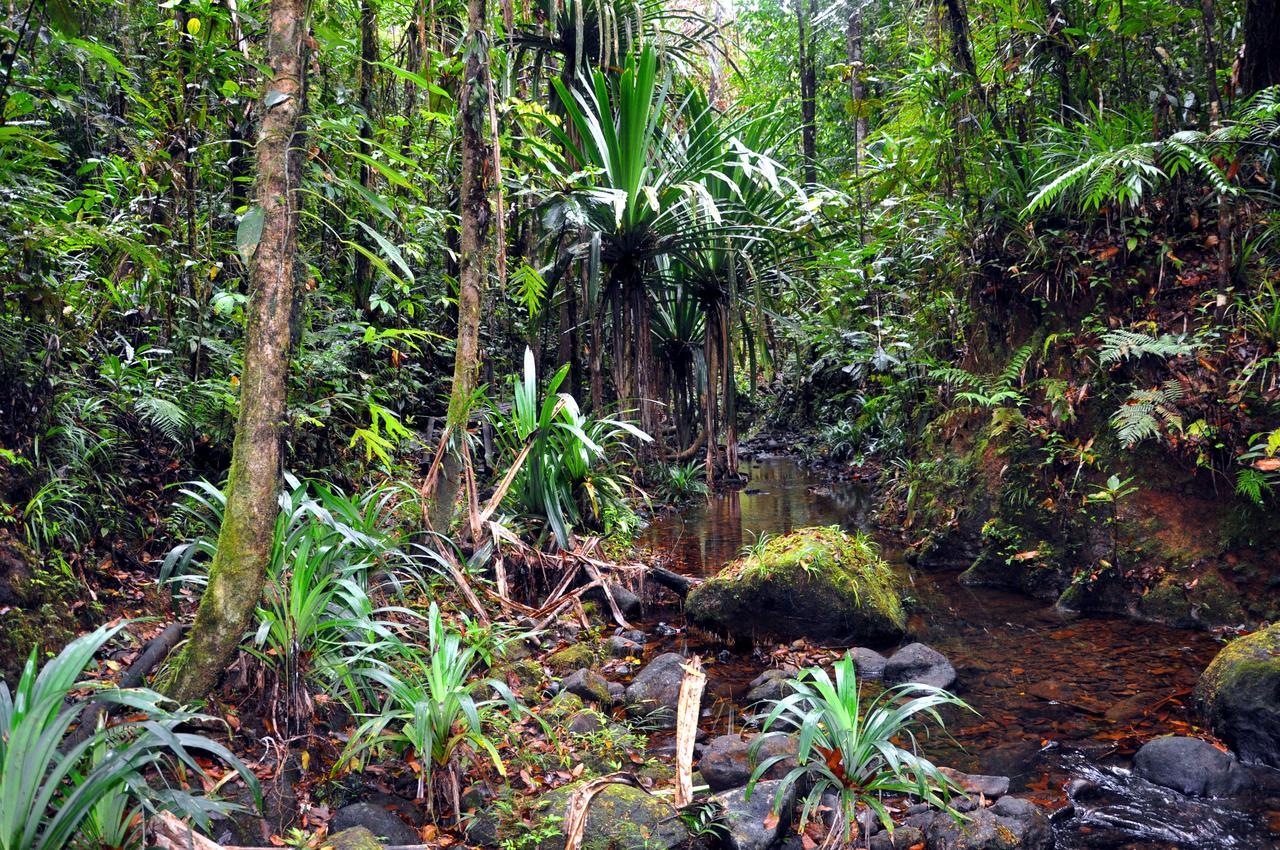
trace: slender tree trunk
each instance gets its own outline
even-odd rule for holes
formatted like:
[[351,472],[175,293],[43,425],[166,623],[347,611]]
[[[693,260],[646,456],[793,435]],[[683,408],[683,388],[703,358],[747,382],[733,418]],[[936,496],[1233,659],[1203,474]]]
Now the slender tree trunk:
[[489,236],[492,220],[490,177],[493,169],[493,149],[490,138],[489,103],[490,71],[486,0],[467,0],[468,28],[458,117],[461,142],[459,281],[457,335],[454,373],[446,424],[447,440],[442,470],[436,484],[430,519],[433,529],[443,532],[449,529],[463,476],[461,444],[465,439],[480,363],[481,310],[489,266]]
[[[865,111],[865,95],[863,51],[864,11],[866,0],[848,0],[849,6],[846,30],[846,58],[849,68],[850,101],[854,120],[854,146],[853,169],[858,212],[859,244],[865,244],[865,203],[860,168],[868,126]],[[866,263],[863,262],[864,280],[866,279]],[[754,367],[752,379],[754,385]]]
[[1249,96],[1264,88],[1280,84],[1280,3],[1275,0],[1248,0],[1244,17],[1244,46],[1240,64],[1239,77],[1241,87],[1245,96]]
[[307,0],[271,0],[267,53],[273,76],[263,102],[257,149],[257,207],[262,211],[263,227],[251,268],[251,292],[240,393],[240,407],[227,486],[225,511],[207,586],[201,599],[188,645],[178,663],[170,693],[176,700],[191,701],[209,694],[254,619],[272,546],[281,469],[281,428],[285,416],[291,316],[293,307],[297,241],[298,157],[291,154],[304,104],[304,40],[306,33]]
[[[1223,109],[1218,78],[1218,56],[1214,0],[1201,0],[1204,54],[1208,111],[1208,128],[1211,132],[1220,128]],[[1229,198],[1221,193],[1218,200],[1218,291],[1216,307],[1220,311],[1225,310],[1228,302],[1232,262],[1231,239],[1231,206]]]
[[[374,70],[378,58],[376,20],[376,10],[373,0],[361,0],[359,14],[360,44],[360,56],[357,67],[357,95],[364,117],[361,132],[360,151],[367,157],[371,152]],[[354,289],[357,307],[368,317],[371,312],[373,280],[371,261],[364,253],[356,250],[354,260]],[[370,190],[372,181],[372,169],[365,161],[361,161],[358,176],[361,186]],[[356,240],[366,249],[373,250],[368,236],[360,227]]]
[[816,107],[815,103],[816,75],[814,52],[816,43],[812,36],[813,22],[816,11],[816,0],[795,0],[798,40],[798,52],[797,56],[800,86],[802,128],[801,133],[803,163],[806,183],[811,186],[816,184]]

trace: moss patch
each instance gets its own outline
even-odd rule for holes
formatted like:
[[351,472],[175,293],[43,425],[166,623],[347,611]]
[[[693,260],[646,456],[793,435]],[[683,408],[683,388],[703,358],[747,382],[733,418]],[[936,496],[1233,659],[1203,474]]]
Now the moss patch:
[[692,590],[686,602],[686,614],[694,624],[741,639],[775,638],[786,641],[802,637],[828,641],[889,642],[901,637],[907,627],[897,577],[877,553],[873,543],[863,535],[851,535],[836,527],[811,527],[769,540],[753,553],[730,564],[719,575]]
[[1236,639],[1223,648],[1203,674],[1195,690],[1195,697],[1208,723],[1217,735],[1232,745],[1243,759],[1280,767],[1280,623],[1247,636]]

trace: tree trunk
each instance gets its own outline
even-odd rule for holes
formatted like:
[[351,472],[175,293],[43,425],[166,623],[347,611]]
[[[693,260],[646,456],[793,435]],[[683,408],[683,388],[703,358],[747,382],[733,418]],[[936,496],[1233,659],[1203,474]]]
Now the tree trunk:
[[801,129],[802,152],[806,185],[816,185],[816,73],[814,53],[816,43],[812,36],[813,24],[816,13],[816,0],[795,0],[798,38],[798,52],[797,56],[800,87],[802,128]]
[[[359,145],[360,151],[367,158],[371,152],[373,101],[372,96],[375,64],[378,60],[376,20],[376,11],[372,0],[361,0],[359,12],[360,52],[357,69],[357,90],[359,103],[364,114]],[[356,305],[366,317],[370,317],[373,283],[372,267],[369,257],[359,251],[355,251],[354,286]],[[371,189],[372,169],[363,159],[359,167],[359,182],[366,190]],[[368,250],[375,250],[368,235],[360,227],[356,240]]]
[[1240,64],[1239,79],[1244,95],[1249,96],[1265,88],[1280,84],[1280,3],[1275,0],[1248,0],[1244,17],[1244,48]]
[[225,511],[207,586],[201,599],[188,644],[178,664],[169,695],[183,702],[198,699],[212,691],[232,654],[253,622],[273,542],[281,464],[281,428],[286,412],[286,394],[297,243],[299,157],[291,157],[304,99],[304,45],[307,3],[303,0],[271,0],[267,56],[273,77],[263,102],[257,149],[257,205],[264,219],[250,274],[251,292],[240,393],[240,407],[227,486]]
[[[1208,128],[1210,132],[1220,129],[1223,109],[1218,78],[1218,57],[1214,0],[1201,0],[1204,54],[1208,111]],[[1215,307],[1222,312],[1228,305],[1232,261],[1231,240],[1231,208],[1229,198],[1221,193],[1218,200],[1218,293]]]
[[453,378],[444,439],[448,441],[429,519],[434,530],[446,532],[451,521],[463,478],[461,443],[465,438],[477,381],[480,353],[481,308],[489,267],[489,232],[492,221],[490,177],[493,164],[493,149],[490,138],[489,107],[490,66],[486,0],[467,0],[468,30],[458,116],[461,143],[459,292],[458,296],[457,341]]

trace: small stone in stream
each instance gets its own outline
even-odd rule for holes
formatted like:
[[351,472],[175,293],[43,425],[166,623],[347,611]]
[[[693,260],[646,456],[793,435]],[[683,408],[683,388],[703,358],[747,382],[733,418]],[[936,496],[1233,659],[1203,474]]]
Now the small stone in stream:
[[561,681],[561,686],[566,692],[577,695],[585,701],[592,702],[607,706],[612,704],[613,700],[608,681],[599,673],[594,670],[585,668],[578,670]]
[[870,843],[871,850],[908,850],[924,843],[925,835],[919,828],[909,825],[901,825],[896,827],[892,834],[885,832],[880,832],[872,835]]
[[644,631],[636,629],[619,631],[618,636],[622,637],[642,645],[647,641],[648,636]]
[[1155,704],[1161,698],[1150,693],[1138,693],[1114,704],[1107,709],[1104,716],[1109,721],[1116,723],[1123,723],[1137,718],[1143,714],[1147,708]]
[[969,774],[942,766],[939,770],[968,794],[979,794],[989,799],[995,799],[1008,794],[1010,783],[1010,778],[1005,776],[996,776],[977,774]]
[[662,728],[674,728],[680,687],[684,674],[683,666],[685,659],[677,653],[669,652],[655,657],[635,678],[626,691],[627,711],[633,717],[648,718]]
[[852,650],[853,659],[858,676],[867,679],[882,679],[888,659],[883,655],[866,647],[857,647]]
[[[792,736],[770,733],[762,737],[754,755],[751,749],[756,738],[744,739],[738,735],[722,735],[711,740],[703,749],[698,766],[703,778],[713,792],[745,785],[750,779],[755,767],[767,759],[780,755],[794,756],[797,751],[797,742]],[[796,766],[795,758],[787,758],[771,767],[765,778],[770,779],[779,779]]]
[[625,637],[618,635],[610,638],[608,642],[608,648],[610,656],[614,658],[625,658],[631,656],[639,656],[643,654],[643,645]]
[[411,844],[418,843],[420,836],[401,819],[383,807],[366,802],[359,802],[342,807],[335,812],[329,823],[329,828],[332,834],[362,826],[380,840],[390,844]]
[[788,683],[795,674],[794,668],[785,667],[767,670],[751,682],[744,700],[745,705],[753,705],[758,703],[779,700],[792,693],[793,689]]
[[894,685],[906,683],[922,684],[944,689],[952,687],[956,680],[956,672],[953,666],[941,653],[921,643],[912,643],[900,649],[889,658],[884,669],[883,676],[886,685]]
[[1245,790],[1253,783],[1234,755],[1222,751],[1205,741],[1190,737],[1166,736],[1150,741],[1141,747],[1134,756],[1134,773],[1152,782],[1192,796],[1211,797],[1231,796]]
[[794,784],[787,785],[783,792],[777,818],[772,817],[774,802],[782,785],[780,780],[757,782],[748,800],[745,788],[735,789],[718,794],[714,798],[723,808],[722,821],[725,826],[725,846],[730,850],[767,850],[774,845],[790,826],[791,815],[794,804]]
[[655,632],[661,637],[674,637],[680,633],[680,629],[669,625],[664,622],[660,622],[655,629]]

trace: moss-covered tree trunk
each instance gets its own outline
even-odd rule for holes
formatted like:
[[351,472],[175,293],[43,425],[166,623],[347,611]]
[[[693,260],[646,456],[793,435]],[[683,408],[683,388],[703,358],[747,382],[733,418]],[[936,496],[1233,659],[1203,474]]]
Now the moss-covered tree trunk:
[[468,30],[458,119],[461,138],[460,222],[460,253],[457,340],[454,371],[444,439],[449,441],[436,483],[430,518],[433,529],[444,532],[450,524],[462,481],[461,442],[465,436],[480,363],[480,329],[481,309],[489,264],[489,233],[492,222],[491,179],[494,169],[494,150],[490,137],[489,106],[490,74],[486,0],[468,0]]
[[271,0],[268,59],[273,75],[261,105],[262,115],[257,145],[256,215],[261,214],[262,227],[250,272],[251,293],[240,388],[240,407],[227,487],[226,508],[207,587],[203,593],[190,637],[170,687],[171,697],[186,701],[201,698],[214,688],[230,657],[251,624],[260,596],[273,539],[281,465],[281,426],[286,410],[286,394],[297,243],[298,169],[290,157],[303,108],[304,45],[307,7],[305,0]]

